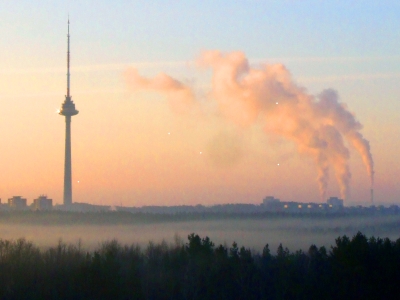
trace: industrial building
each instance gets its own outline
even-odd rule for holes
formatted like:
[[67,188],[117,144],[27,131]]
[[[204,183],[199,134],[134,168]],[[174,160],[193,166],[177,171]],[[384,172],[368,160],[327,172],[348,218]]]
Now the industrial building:
[[308,203],[296,202],[290,201],[292,202],[282,202],[278,199],[272,196],[268,196],[263,199],[262,204],[267,211],[276,212],[302,213],[309,212],[313,212],[328,211],[332,212],[339,211],[343,209],[343,200],[336,197],[330,197],[326,203],[314,203],[310,202]]
[[327,200],[327,204],[332,206],[339,206],[343,207],[343,200],[338,198],[339,197],[331,197]]

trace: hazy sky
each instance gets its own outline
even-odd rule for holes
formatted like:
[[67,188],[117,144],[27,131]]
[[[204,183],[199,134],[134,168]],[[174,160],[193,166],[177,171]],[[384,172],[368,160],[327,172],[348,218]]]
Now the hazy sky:
[[[0,145],[0,196],[4,201],[14,195],[22,195],[30,201],[41,194],[46,194],[57,203],[62,203],[65,123],[57,113],[66,92],[66,36],[68,13],[71,21],[71,95],[80,113],[72,118],[73,201],[126,206],[237,203],[260,203],[265,196],[272,195],[283,200],[321,201],[316,158],[301,147],[302,142],[267,130],[267,124],[274,115],[271,111],[264,123],[261,117],[245,124],[227,116],[230,106],[221,109],[221,102],[215,101],[214,74],[211,67],[199,67],[196,62],[204,51],[219,50],[224,56],[238,50],[249,62],[249,70],[260,70],[266,65],[283,64],[291,74],[290,85],[317,103],[321,91],[331,88],[337,92],[339,99],[364,127],[357,130],[370,143],[375,172],[375,202],[400,203],[400,169],[399,165],[400,133],[399,113],[400,105],[400,4],[396,1],[161,1],[27,1],[2,1],[0,5],[0,106]],[[151,80],[160,73],[195,94],[193,107],[188,111],[177,109],[171,102],[171,93],[156,84],[133,88],[126,80],[126,71],[136,67],[139,78]],[[344,139],[344,146],[349,150],[348,169],[351,173],[347,202],[360,203],[369,201],[370,179],[360,154]],[[339,196],[342,190],[331,165],[326,196]],[[246,78],[246,72],[234,80]]]

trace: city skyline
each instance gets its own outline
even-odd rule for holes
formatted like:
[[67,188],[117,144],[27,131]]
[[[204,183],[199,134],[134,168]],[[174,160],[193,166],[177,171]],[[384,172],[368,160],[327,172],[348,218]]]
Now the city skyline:
[[[247,57],[251,68],[257,69],[263,64],[283,63],[296,85],[306,90],[309,95],[317,96],[325,89],[335,89],[340,100],[363,126],[360,132],[369,141],[375,164],[374,203],[399,203],[400,187],[400,170],[397,166],[400,128],[397,121],[400,69],[400,58],[398,54],[400,21],[395,16],[400,10],[398,3],[387,1],[379,6],[371,1],[349,5],[342,1],[326,4],[314,1],[295,2],[291,1],[241,2],[235,5],[222,0],[219,5],[206,2],[202,8],[190,1],[186,4],[167,5],[157,1],[150,5],[135,1],[130,4],[98,4],[96,13],[88,8],[96,3],[87,0],[81,8],[77,2],[47,4],[40,8],[23,0],[20,4],[5,4],[6,8],[0,13],[8,26],[0,30],[3,37],[0,76],[0,102],[3,108],[1,121],[3,150],[1,158],[0,197],[4,199],[13,195],[22,195],[29,199],[43,193],[50,194],[56,204],[61,204],[63,197],[63,174],[61,164],[64,145],[63,131],[56,113],[57,105],[65,90],[65,38],[65,23],[69,11],[74,35],[74,62],[72,66],[74,98],[83,114],[75,122],[73,170],[74,202],[125,206],[236,203],[258,203],[268,194],[287,201],[320,201],[315,160],[299,151],[295,142],[264,133],[259,122],[249,126],[238,126],[214,113],[215,105],[209,98],[211,71],[197,68],[198,57],[207,50],[217,49],[226,54],[239,51]],[[159,94],[157,89],[134,91],[126,84],[124,75],[133,66],[143,78],[154,78],[161,73],[165,73],[194,90],[205,116],[180,111],[168,101],[168,95]],[[370,179],[361,157],[347,144],[350,150],[349,168],[351,173],[348,203],[368,203],[370,199]],[[331,170],[326,196],[340,196],[340,189]]]

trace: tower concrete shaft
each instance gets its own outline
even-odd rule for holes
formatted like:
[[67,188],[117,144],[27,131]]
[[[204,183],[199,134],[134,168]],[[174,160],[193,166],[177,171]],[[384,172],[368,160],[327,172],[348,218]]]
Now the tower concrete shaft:
[[66,96],[66,98],[59,113],[61,115],[65,116],[66,127],[65,134],[65,153],[64,176],[64,198],[63,202],[65,206],[66,205],[72,204],[72,173],[71,160],[72,162],[71,155],[71,117],[79,113],[75,108],[75,104],[73,102],[70,97]]
[[79,113],[79,111],[75,109],[75,105],[72,100],[70,94],[70,46],[69,23],[68,19],[68,36],[67,65],[67,94],[60,110],[58,114],[65,116],[66,127],[65,136],[65,153],[64,176],[64,196],[63,201],[64,205],[68,205],[72,204],[72,185],[71,148],[71,117]]
[[72,204],[72,178],[71,155],[71,116],[66,115],[68,116],[65,116],[66,127],[65,136],[65,153],[64,176],[64,192],[63,201],[64,205],[68,205]]

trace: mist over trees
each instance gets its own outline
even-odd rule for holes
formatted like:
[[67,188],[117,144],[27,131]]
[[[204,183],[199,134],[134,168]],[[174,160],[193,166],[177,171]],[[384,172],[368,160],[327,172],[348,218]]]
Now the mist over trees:
[[144,249],[137,245],[123,245],[114,240],[105,242],[93,251],[86,251],[80,243],[74,244],[66,244],[61,241],[55,246],[43,249],[24,239],[14,240],[0,240],[0,299],[7,299],[396,299],[400,291],[400,238],[395,241],[367,236],[359,232],[351,238],[344,236],[338,237],[331,249],[311,245],[307,251],[299,251],[292,252],[281,244],[273,255],[268,243],[260,254],[233,241],[232,246],[214,244],[208,237],[201,237],[194,233],[189,235],[186,242],[176,236],[174,244],[163,242],[157,244],[150,242]]

